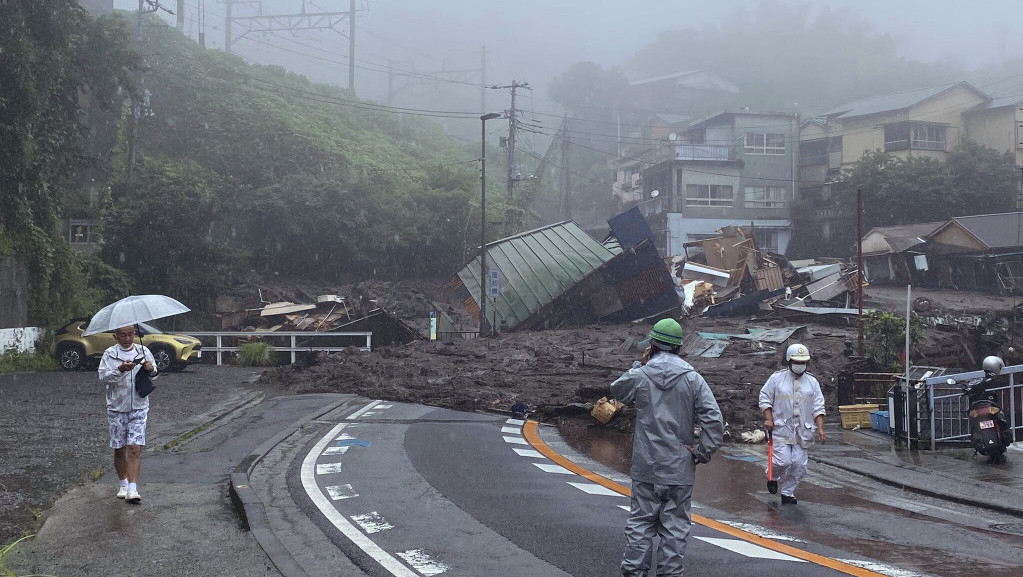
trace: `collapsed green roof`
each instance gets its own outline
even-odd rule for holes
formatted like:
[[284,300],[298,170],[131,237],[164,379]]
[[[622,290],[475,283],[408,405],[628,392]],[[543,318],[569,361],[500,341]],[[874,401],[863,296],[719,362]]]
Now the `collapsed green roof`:
[[[620,252],[606,247],[588,235],[572,221],[564,221],[490,243],[486,247],[488,271],[499,271],[501,294],[496,300],[488,298],[486,310],[487,322],[493,325],[496,312],[497,326],[515,327],[532,316]],[[480,276],[480,262],[478,256],[457,273],[457,278],[467,291],[469,296],[465,304],[475,315],[479,314]]]

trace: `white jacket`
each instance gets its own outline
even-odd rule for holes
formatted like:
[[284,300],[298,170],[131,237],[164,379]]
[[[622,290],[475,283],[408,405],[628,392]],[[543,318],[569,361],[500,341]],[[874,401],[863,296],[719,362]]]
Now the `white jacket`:
[[798,444],[803,447],[813,444],[815,437],[815,421],[816,416],[825,414],[825,402],[818,380],[808,372],[797,378],[788,368],[773,373],[759,392],[759,407],[762,412],[771,407],[774,421],[773,437],[775,442],[787,444]]
[[143,370],[141,366],[134,367],[131,371],[121,372],[118,368],[122,362],[132,361],[142,355],[154,365],[154,371],[150,375],[154,380],[157,375],[154,357],[147,347],[141,345],[133,344],[131,349],[122,349],[118,343],[106,349],[102,357],[98,369],[99,380],[106,385],[106,401],[107,409],[120,412],[129,412],[135,410],[145,409],[149,407],[148,397],[144,398],[139,396],[135,391],[135,376],[139,371]]

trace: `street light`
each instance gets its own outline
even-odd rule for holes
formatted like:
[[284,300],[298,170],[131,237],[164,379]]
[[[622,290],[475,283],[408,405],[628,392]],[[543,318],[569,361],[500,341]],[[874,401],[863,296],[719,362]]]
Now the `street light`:
[[480,116],[481,124],[481,244],[480,267],[480,302],[479,337],[483,338],[485,330],[486,314],[485,308],[486,258],[485,217],[486,193],[486,121],[500,117],[500,113],[488,113]]

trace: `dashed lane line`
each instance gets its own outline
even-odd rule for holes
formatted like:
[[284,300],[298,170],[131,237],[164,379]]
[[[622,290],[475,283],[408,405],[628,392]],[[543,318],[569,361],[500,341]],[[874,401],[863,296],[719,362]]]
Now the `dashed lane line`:
[[[692,517],[693,522],[715,530],[769,550],[829,568],[856,577],[887,577],[880,573],[845,562],[809,552],[753,534],[694,513]],[[594,483],[620,495],[631,497],[631,489],[587,470],[555,452],[542,441],[537,432],[539,423],[530,419],[523,427],[523,434],[533,448],[543,454],[554,462]]]
[[[340,513],[317,486],[315,476],[315,466],[317,458],[321,455],[326,447],[348,423],[340,423],[327,435],[321,438],[304,459],[301,470],[301,482],[308,496],[320,512],[348,539],[395,577],[420,577],[417,573],[409,568],[374,542]],[[347,418],[357,418],[376,402],[369,404],[358,412]]]
[[806,561],[792,556],[738,539],[730,539],[694,536],[697,539],[739,554],[748,557],[763,559],[768,559],[806,563]]

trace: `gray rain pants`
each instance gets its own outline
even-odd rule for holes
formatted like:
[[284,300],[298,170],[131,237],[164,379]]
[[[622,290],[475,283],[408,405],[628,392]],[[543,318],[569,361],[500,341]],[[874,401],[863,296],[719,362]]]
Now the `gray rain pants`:
[[627,542],[621,565],[622,574],[626,576],[647,576],[653,556],[653,538],[656,533],[660,538],[656,556],[656,577],[679,577],[683,575],[682,561],[687,547],[686,540],[691,528],[690,510],[692,491],[692,485],[657,485],[633,481],[630,514],[624,530]]

